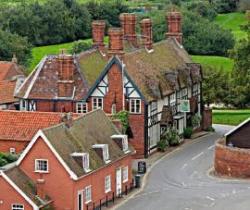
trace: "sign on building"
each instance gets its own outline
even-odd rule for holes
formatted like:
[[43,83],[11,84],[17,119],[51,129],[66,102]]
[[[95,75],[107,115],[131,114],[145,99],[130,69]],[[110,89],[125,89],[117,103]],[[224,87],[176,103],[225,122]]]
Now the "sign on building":
[[190,112],[190,101],[188,100],[180,100],[180,112]]

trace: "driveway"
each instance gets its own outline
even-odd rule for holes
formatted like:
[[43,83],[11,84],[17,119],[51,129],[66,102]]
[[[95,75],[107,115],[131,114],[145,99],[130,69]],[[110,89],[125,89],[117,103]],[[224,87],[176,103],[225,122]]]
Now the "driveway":
[[147,183],[143,191],[136,195],[117,209],[124,210],[157,210],[161,209],[172,210],[201,210],[205,209],[224,210],[250,210],[250,181],[223,180],[208,176],[208,173],[213,164],[214,146],[214,142],[232,127],[215,125],[216,133],[201,138],[192,144],[185,145],[179,150],[162,159],[152,170],[148,178]]

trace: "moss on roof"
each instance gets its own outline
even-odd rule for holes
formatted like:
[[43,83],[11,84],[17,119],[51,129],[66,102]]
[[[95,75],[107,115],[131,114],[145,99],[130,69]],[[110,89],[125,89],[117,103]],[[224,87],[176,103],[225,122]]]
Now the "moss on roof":
[[[49,128],[42,130],[55,149],[72,171],[79,177],[85,174],[85,172],[80,164],[70,155],[75,152],[84,153],[89,153],[90,167],[91,170],[95,170],[105,165],[104,161],[101,158],[92,147],[95,144],[108,144],[110,157],[111,162],[115,161],[120,158],[126,155],[120,148],[111,138],[112,135],[119,134],[119,132],[108,117],[105,114],[102,110],[96,110],[78,118],[74,120],[73,125],[69,128],[62,124]],[[132,153],[133,149],[130,148]]]

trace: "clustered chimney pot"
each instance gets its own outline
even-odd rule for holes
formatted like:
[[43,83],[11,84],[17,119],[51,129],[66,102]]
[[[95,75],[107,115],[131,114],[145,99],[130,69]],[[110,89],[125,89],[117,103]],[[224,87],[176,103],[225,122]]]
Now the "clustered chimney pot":
[[142,37],[144,45],[148,50],[151,50],[153,47],[153,42],[152,27],[152,23],[151,19],[143,19],[140,23],[141,27]]
[[167,31],[166,36],[170,38],[171,37],[176,38],[177,41],[181,44],[182,44],[182,37],[181,20],[182,20],[181,13],[176,11],[171,11],[173,12],[168,12],[166,18],[167,23],[168,27],[168,33]]
[[104,50],[105,45],[104,44],[105,29],[106,25],[105,21],[101,20],[96,20],[98,21],[93,21],[92,24],[92,33],[93,45],[94,47],[98,47],[100,51]]
[[109,57],[113,57],[111,56],[116,55],[122,57],[124,53],[123,48],[124,50],[123,43],[123,30],[120,28],[110,28],[108,32],[109,36],[109,46],[108,53]]
[[135,45],[137,44],[136,27],[136,20],[137,22],[136,14],[132,13],[122,13],[120,16],[121,27],[123,28],[124,36],[125,39],[131,42]]

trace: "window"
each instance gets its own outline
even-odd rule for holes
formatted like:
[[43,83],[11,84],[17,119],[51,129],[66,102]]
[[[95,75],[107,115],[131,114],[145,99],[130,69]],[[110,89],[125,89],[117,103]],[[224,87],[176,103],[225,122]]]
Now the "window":
[[78,191],[78,210],[83,210],[83,191]]
[[76,102],[76,113],[87,113],[88,111],[87,103],[82,102],[78,102],[77,104]]
[[130,99],[130,113],[141,113],[141,100],[139,99]]
[[127,135],[124,135],[122,139],[123,151],[126,152],[128,151],[128,140]]
[[116,114],[116,104],[112,104],[111,112],[112,114]]
[[10,154],[15,154],[16,153],[16,149],[14,148],[10,148],[9,150]]
[[118,145],[123,151],[124,153],[128,153],[129,152],[128,141],[128,136],[126,135],[112,135],[111,137]]
[[36,102],[32,100],[29,102],[29,111],[36,111]]
[[102,110],[103,108],[103,98],[93,98],[92,100],[92,104],[93,110],[101,108]]
[[22,204],[12,204],[12,210],[24,210],[24,205]]
[[35,162],[35,172],[48,172],[48,160],[38,159],[36,159]]
[[23,100],[21,100],[20,103],[20,110],[25,111],[27,110],[27,101]]
[[111,176],[109,175],[105,177],[105,193],[107,193],[111,191]]
[[93,149],[102,150],[102,157],[105,163],[109,163],[110,162],[109,157],[109,151],[108,144],[96,144],[92,146]]
[[90,170],[89,167],[89,154],[88,153],[84,153],[83,156],[83,167],[86,172],[88,172]]
[[170,95],[170,105],[174,105],[176,102],[176,94],[174,93]]
[[123,167],[122,171],[123,177],[122,176],[123,183],[127,182],[128,180],[128,166],[124,167]]
[[91,189],[91,185],[86,187],[85,188],[85,203],[88,203],[92,201],[92,197],[91,193],[92,195]]

